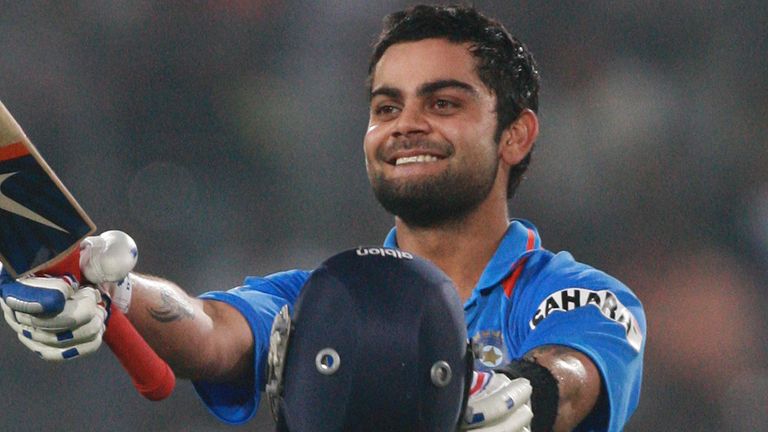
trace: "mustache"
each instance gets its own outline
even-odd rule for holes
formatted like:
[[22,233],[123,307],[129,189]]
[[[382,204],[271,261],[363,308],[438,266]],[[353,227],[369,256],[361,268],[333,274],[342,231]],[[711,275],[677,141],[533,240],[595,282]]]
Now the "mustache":
[[396,152],[406,150],[421,150],[435,152],[447,157],[452,155],[455,151],[454,147],[451,143],[444,141],[434,141],[423,138],[402,138],[389,141],[387,144],[379,148],[376,153],[379,160],[388,160]]

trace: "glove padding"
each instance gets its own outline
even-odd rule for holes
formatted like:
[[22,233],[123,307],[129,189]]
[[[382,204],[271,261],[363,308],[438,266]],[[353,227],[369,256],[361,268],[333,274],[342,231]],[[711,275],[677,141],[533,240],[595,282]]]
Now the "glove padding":
[[[106,301],[99,290],[89,287],[83,287],[76,291],[69,279],[48,277],[32,277],[2,285],[3,298],[0,302],[6,321],[17,334],[20,341],[28,348],[47,361],[62,361],[95,352],[100,346],[108,315]],[[74,292],[63,304],[61,312],[55,315],[32,314],[25,311],[30,310],[29,302],[18,301],[6,294],[6,290],[9,286],[26,285],[33,290],[47,289],[62,292]],[[37,310],[37,306],[30,309]]]
[[530,400],[532,392],[532,388],[528,379],[522,378],[511,379],[503,373],[487,372],[480,372],[474,371],[466,411],[460,429],[481,432],[530,432],[530,424],[533,417]]
[[30,277],[18,280],[11,279],[9,275],[3,271],[0,276],[2,284],[2,298],[9,307],[16,311],[32,314],[51,315],[60,313],[64,308],[67,298],[73,295],[78,286],[77,281],[69,277]]
[[96,236],[87,237],[80,243],[80,268],[85,279],[96,285],[103,291],[109,294],[112,300],[112,305],[118,307],[122,312],[127,313],[129,308],[132,291],[131,281],[128,275],[137,262],[138,252],[135,241],[127,234],[121,231],[111,230]]

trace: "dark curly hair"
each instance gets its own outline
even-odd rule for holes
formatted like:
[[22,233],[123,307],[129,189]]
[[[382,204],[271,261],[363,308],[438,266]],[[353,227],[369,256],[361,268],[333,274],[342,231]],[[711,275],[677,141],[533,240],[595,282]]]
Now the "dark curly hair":
[[[497,125],[495,138],[498,143],[503,131],[516,120],[524,109],[538,111],[539,76],[535,61],[526,46],[508,32],[500,22],[484,16],[471,7],[457,6],[418,5],[390,14],[384,20],[384,26],[374,46],[368,69],[368,89],[371,90],[372,76],[376,65],[386,50],[394,44],[433,38],[442,38],[454,43],[471,43],[470,52],[477,60],[477,72],[480,79],[496,96]],[[530,152],[525,158],[511,169],[506,197],[512,197],[532,157]]]

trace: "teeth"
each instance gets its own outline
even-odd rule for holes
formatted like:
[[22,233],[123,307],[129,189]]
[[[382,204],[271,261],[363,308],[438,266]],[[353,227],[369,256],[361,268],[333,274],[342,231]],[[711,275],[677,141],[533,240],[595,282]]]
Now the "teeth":
[[417,156],[405,157],[396,159],[395,165],[401,165],[413,163],[425,163],[434,162],[440,160],[436,156],[428,155],[419,155]]

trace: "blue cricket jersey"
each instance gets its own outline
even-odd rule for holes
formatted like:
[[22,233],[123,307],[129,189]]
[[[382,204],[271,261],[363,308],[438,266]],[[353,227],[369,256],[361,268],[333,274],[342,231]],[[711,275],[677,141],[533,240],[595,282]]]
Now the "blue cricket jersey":
[[[605,273],[578,262],[567,252],[553,253],[542,248],[537,229],[525,220],[513,220],[493,257],[487,265],[470,297],[464,305],[468,334],[476,344],[476,369],[487,370],[521,357],[534,348],[553,344],[567,346],[582,352],[591,358],[601,374],[603,386],[602,395],[595,410],[578,426],[577,431],[620,431],[637,406],[640,393],[646,326],[645,316],[640,301],[625,285]],[[254,336],[254,384],[194,382],[195,388],[210,411],[223,421],[234,424],[244,423],[256,413],[263,388],[270,331],[273,318],[284,304],[294,304],[310,272],[297,269],[262,277],[247,277],[243,286],[224,292],[204,293],[200,298],[226,302],[239,310],[248,321]],[[395,229],[391,230],[384,243],[385,247],[397,247]]]

